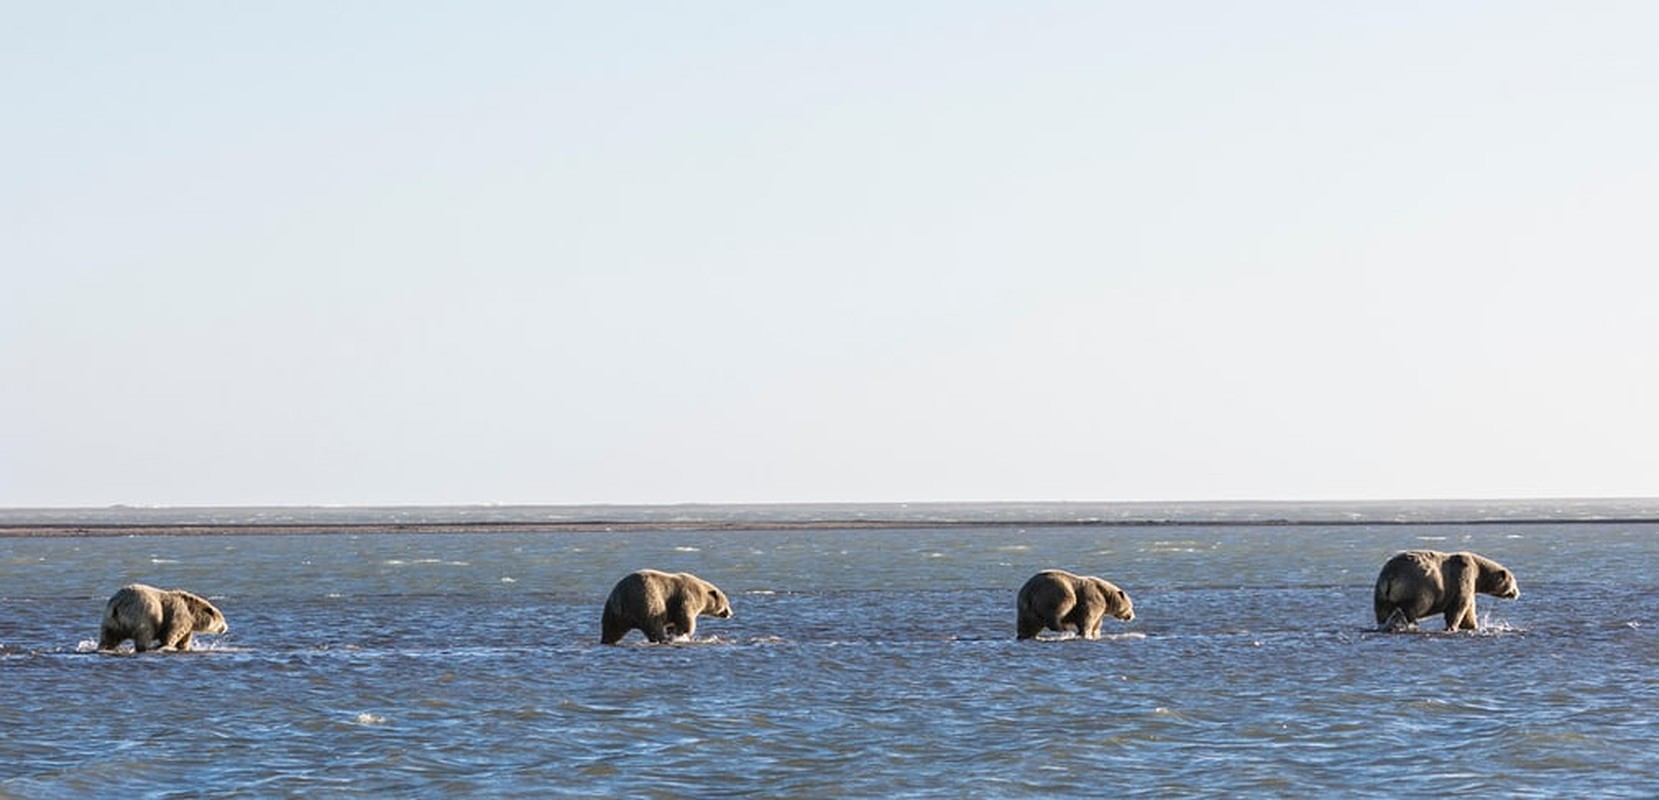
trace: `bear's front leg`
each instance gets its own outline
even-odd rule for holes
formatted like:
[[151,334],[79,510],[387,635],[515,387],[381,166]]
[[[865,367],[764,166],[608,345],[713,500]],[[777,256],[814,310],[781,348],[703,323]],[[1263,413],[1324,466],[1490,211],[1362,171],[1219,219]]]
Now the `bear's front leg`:
[[696,627],[695,615],[681,611],[675,615],[672,621],[674,627],[679,634],[683,635],[688,639],[693,639]]
[[161,648],[165,650],[171,650],[182,649],[188,649],[192,626],[189,620],[178,615],[174,615],[164,621],[159,637]]
[[1452,607],[1447,610],[1445,616],[1447,631],[1470,630],[1476,630],[1477,626],[1473,603],[1467,603],[1462,605]]
[[661,643],[669,641],[670,637],[666,629],[667,625],[664,621],[658,620],[651,620],[641,629],[649,642],[654,643]]

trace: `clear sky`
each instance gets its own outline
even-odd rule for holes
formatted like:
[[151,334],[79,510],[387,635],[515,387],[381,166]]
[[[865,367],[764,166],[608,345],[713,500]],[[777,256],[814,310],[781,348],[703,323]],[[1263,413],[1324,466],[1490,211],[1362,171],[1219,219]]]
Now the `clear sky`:
[[0,40],[0,505],[1439,498],[1659,495],[1659,11],[1653,2],[1317,3],[912,2],[562,3],[549,2],[11,3]]

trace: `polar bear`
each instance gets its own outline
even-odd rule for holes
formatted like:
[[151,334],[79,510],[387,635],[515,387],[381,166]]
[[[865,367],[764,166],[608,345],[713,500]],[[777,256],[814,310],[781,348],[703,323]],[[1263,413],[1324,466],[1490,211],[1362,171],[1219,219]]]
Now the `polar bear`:
[[1028,580],[1019,591],[1017,603],[1017,639],[1032,639],[1043,629],[1059,632],[1073,626],[1084,639],[1099,639],[1101,623],[1108,614],[1125,621],[1134,620],[1133,604],[1127,593],[1109,581],[1094,576],[1082,576],[1058,569],[1049,569],[1038,573]]
[[601,644],[616,644],[629,630],[637,628],[653,643],[667,642],[676,635],[693,636],[697,618],[700,613],[725,619],[732,616],[732,609],[726,596],[717,586],[689,573],[668,573],[646,568],[626,575],[613,588],[603,608]]
[[1514,574],[1496,562],[1472,552],[1447,553],[1429,550],[1413,550],[1396,553],[1384,564],[1374,587],[1374,609],[1377,625],[1384,630],[1401,630],[1414,628],[1418,620],[1436,614],[1443,614],[1447,630],[1476,630],[1475,595],[1481,593],[1512,600],[1520,595]]
[[132,639],[136,652],[144,652],[157,642],[162,650],[189,651],[193,633],[221,634],[229,630],[223,614],[203,597],[178,589],[163,589],[136,583],[120,588],[107,602],[100,628],[99,650],[112,650],[126,639]]

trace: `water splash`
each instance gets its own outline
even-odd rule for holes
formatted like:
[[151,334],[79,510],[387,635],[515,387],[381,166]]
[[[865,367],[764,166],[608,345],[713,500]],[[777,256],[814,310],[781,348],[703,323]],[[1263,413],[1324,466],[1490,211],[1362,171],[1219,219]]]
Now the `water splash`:
[[1514,625],[1506,620],[1494,617],[1490,611],[1480,613],[1475,634],[1482,635],[1497,635],[1509,633],[1522,633],[1526,630]]

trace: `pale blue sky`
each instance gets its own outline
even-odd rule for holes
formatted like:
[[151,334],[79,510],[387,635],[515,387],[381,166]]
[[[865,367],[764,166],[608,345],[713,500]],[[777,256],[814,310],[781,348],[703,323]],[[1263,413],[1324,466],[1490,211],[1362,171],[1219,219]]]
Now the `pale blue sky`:
[[1659,495],[1659,100],[1659,6],[1651,3],[362,3],[11,4],[0,32],[0,377],[0,505],[1415,498]]

